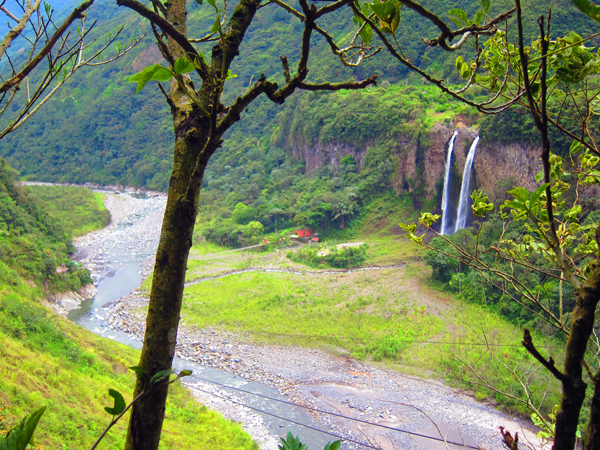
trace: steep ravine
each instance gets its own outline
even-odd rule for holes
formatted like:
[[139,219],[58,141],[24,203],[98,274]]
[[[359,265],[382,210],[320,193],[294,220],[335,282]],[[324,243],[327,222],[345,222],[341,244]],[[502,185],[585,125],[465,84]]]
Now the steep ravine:
[[[191,366],[198,377],[189,381],[204,391],[211,391],[222,397],[232,397],[244,403],[253,401],[257,408],[304,423],[311,423],[314,427],[383,449],[444,449],[445,443],[393,430],[401,429],[422,435],[439,437],[438,428],[448,439],[475,447],[481,443],[487,448],[502,448],[497,428],[500,424],[514,431],[519,430],[521,438],[535,443],[535,435],[517,421],[474,399],[435,380],[417,379],[366,364],[344,356],[338,357],[322,351],[304,348],[260,345],[242,336],[211,329],[199,329],[182,327],[179,334],[177,351],[179,368]],[[119,195],[107,208],[116,208],[123,214],[116,224],[82,240],[79,244],[86,254],[82,259],[97,276],[94,281],[99,284],[122,276],[122,282],[134,289],[148,265],[141,256],[153,253],[149,243],[155,242],[160,225],[160,212],[156,207],[159,200],[137,199],[127,195]],[[138,293],[123,296],[115,292],[121,299],[108,301],[98,299],[84,305],[79,315],[86,327],[103,335],[139,346],[145,321],[140,309],[148,300]],[[264,449],[276,449],[273,435],[283,434],[289,429],[302,436],[315,449],[322,448],[323,443],[336,438],[264,414],[259,416],[232,402],[195,390],[208,405],[241,422]],[[320,410],[362,420],[358,422],[314,411],[310,414],[299,408],[209,383],[206,379],[236,388],[260,393],[272,398],[284,399]],[[115,273],[110,269],[117,260],[108,256],[121,239],[126,239],[128,255],[135,259],[131,270],[117,263]],[[346,441],[343,449],[365,448]],[[149,211],[144,210],[143,203],[148,200]]]

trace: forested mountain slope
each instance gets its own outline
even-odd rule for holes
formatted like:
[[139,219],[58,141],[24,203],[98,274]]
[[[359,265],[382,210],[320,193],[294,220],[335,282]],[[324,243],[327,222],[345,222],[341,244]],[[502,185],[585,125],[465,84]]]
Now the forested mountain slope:
[[67,257],[74,251],[71,239],[72,233],[76,227],[73,222],[79,223],[78,208],[85,208],[87,219],[91,219],[90,224],[97,220],[98,228],[107,224],[110,216],[98,206],[91,191],[67,198],[71,212],[69,217],[59,221],[49,215],[45,208],[45,202],[26,188],[14,184],[18,174],[0,157],[0,284],[5,295],[12,294],[39,297],[44,290],[52,293],[61,291],[76,290],[83,285],[91,282],[88,271],[79,267]]
[[[132,74],[162,59],[155,47],[147,37],[137,48],[112,64],[80,71],[64,90],[16,133],[8,136],[0,142],[0,152],[25,178],[47,181],[118,183],[165,190],[171,163],[172,129],[168,106],[154,84],[135,96],[135,84],[127,82]],[[369,145],[396,137],[405,132],[415,135],[436,121],[452,123],[453,110],[460,107],[445,99],[383,52],[354,69],[337,64],[323,39],[314,41],[313,60],[318,60],[308,79],[317,82],[334,67],[334,78],[338,80],[358,79],[378,73],[380,86],[414,84],[419,91],[430,91],[427,111],[413,93],[395,89],[383,105],[374,101],[370,93],[354,93],[344,101],[338,102],[345,94],[299,94],[290,99],[284,111],[265,101],[253,105],[223,147],[222,153],[236,155],[249,149],[250,143],[261,140],[261,152],[270,151],[283,152],[288,159],[299,143],[316,139],[358,143],[366,150]],[[233,95],[261,74],[282,78],[279,56],[295,57],[299,49],[298,22],[283,10],[270,6],[261,9],[242,47],[242,53],[251,55],[253,63],[233,66],[238,77],[229,82],[229,93]],[[437,48],[424,48],[416,37],[435,35],[435,30],[428,28],[408,9],[403,14],[400,32],[415,37],[412,45],[403,50],[416,63],[440,76],[458,80],[454,65],[457,54],[446,55]],[[100,0],[90,13],[89,24],[94,18],[99,20],[96,32],[103,35],[125,24],[125,44],[128,36],[149,32],[146,22],[110,1]],[[553,6],[553,31],[559,34],[575,27],[582,33],[595,29],[568,3]],[[353,24],[349,12],[344,12],[324,25],[337,37],[350,36]],[[210,28],[214,19],[210,8],[196,5],[192,13],[197,25],[190,34],[202,35],[202,31]],[[525,5],[529,32],[534,33],[537,26],[533,18],[548,5],[546,1],[530,0]],[[469,11],[478,8],[477,2],[464,1],[459,5],[449,1],[430,2],[429,8],[442,13],[460,5]],[[271,135],[276,135],[278,130],[292,133],[285,140],[277,139],[277,150],[271,143]],[[509,4],[507,0],[493,3],[498,10]],[[338,126],[326,126],[338,114]],[[206,53],[210,47],[205,44],[201,49]],[[309,116],[317,119],[305,123]],[[404,103],[411,103],[407,112]],[[296,151],[296,158],[304,156]]]

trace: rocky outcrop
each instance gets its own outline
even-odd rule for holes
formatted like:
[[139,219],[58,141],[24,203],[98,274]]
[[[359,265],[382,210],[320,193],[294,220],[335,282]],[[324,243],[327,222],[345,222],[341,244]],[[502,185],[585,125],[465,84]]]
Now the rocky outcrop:
[[[450,193],[451,203],[458,200],[466,157],[473,141],[479,132],[475,127],[465,125],[464,121],[458,120],[449,124],[438,123],[429,129],[410,135],[399,135],[393,141],[387,135],[384,142],[393,142],[391,152],[399,159],[392,184],[397,193],[405,191],[418,191],[418,197],[425,199],[432,199],[438,195],[438,207],[441,200],[441,188],[448,145],[454,131],[460,132],[455,140]],[[502,201],[503,193],[515,185],[532,190],[536,188],[535,175],[542,170],[540,158],[541,146],[523,142],[502,142],[487,140],[485,136],[481,136],[473,165],[473,172],[470,190],[481,189],[494,201]],[[325,144],[319,143],[312,146],[304,144],[290,144],[295,158],[306,160],[306,171],[308,175],[321,167],[328,165],[335,171],[344,155],[352,155],[356,160],[359,171],[364,162],[369,148],[381,143],[373,140],[361,147],[347,143],[333,142]],[[589,188],[581,198],[596,208],[600,202],[597,188]]]
[[91,283],[81,287],[76,291],[71,291],[56,293],[47,292],[46,294],[49,306],[58,314],[64,316],[70,311],[78,308],[84,300],[92,298],[96,295],[96,287]]
[[[445,157],[450,139],[455,130],[459,130],[454,149],[455,173],[461,179],[467,154],[473,141],[478,134],[478,130],[458,121],[447,125],[440,123],[436,124],[430,129],[410,136],[402,135],[397,137],[392,151],[399,161],[393,184],[396,191],[422,189],[423,195],[427,198],[433,198],[437,193],[435,184],[443,178]],[[488,192],[494,192],[498,179],[515,177],[520,185],[532,189],[535,184],[535,175],[541,168],[539,161],[539,149],[525,143],[503,143],[488,141],[482,136],[474,163],[474,187],[483,188]],[[368,149],[377,143],[372,141],[361,147],[346,143],[332,142],[326,144],[320,143],[310,146],[306,144],[291,144],[294,157],[305,160],[308,175],[323,166],[338,167],[342,156],[351,155],[356,159],[359,170],[364,163]]]
[[351,155],[356,159],[358,169],[363,165],[366,152],[369,146],[361,147],[354,146],[350,144],[337,142],[334,142],[326,144],[318,143],[314,146],[310,146],[306,144],[292,144],[292,153],[295,159],[305,160],[307,174],[325,166],[329,166],[333,168],[339,167],[341,159],[346,155]]
[[540,158],[541,146],[534,147],[527,143],[502,143],[486,141],[483,135],[474,162],[474,170],[477,182],[477,186],[490,192],[494,192],[498,180],[515,177],[520,186],[532,190],[536,187],[535,176],[542,168]]

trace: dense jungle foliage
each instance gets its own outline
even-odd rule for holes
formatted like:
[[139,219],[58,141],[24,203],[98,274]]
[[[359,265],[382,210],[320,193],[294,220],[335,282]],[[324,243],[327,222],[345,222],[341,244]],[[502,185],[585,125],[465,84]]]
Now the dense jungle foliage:
[[[541,308],[516,301],[520,296],[519,292],[499,276],[489,274],[485,275],[449,256],[456,256],[457,252],[444,239],[437,237],[432,240],[431,245],[435,250],[430,250],[425,253],[425,260],[432,268],[432,278],[433,284],[444,290],[457,294],[460,299],[489,308],[518,326],[530,329],[542,330],[547,334],[563,337],[561,332],[541,318]],[[576,297],[574,290],[568,283],[561,283],[556,279],[522,266],[511,267],[510,262],[498,263],[490,253],[481,253],[481,259],[488,264],[493,263],[497,271],[512,271],[525,285],[534,286],[534,293],[538,291],[542,296],[547,298],[547,308],[558,317],[562,315],[561,309],[572,311],[575,305]],[[516,223],[512,223],[504,230],[500,214],[496,213],[481,225],[481,232],[477,233],[477,229],[465,229],[447,238],[467,248],[475,248],[476,241],[484,248],[494,248],[501,235],[505,240],[517,239],[522,232],[522,227]],[[590,211],[581,223],[582,227],[600,222],[600,210]],[[540,253],[535,263],[550,273],[553,267]]]
[[[129,77],[146,66],[161,61],[161,56],[147,37],[137,48],[112,64],[80,70],[56,98],[41,109],[19,132],[9,135],[0,142],[0,154],[27,179],[44,181],[136,185],[164,191],[170,174],[173,136],[167,105],[156,87],[145,89],[135,96],[135,85],[128,82]],[[309,75],[310,81],[319,82],[327,75],[330,81],[344,81],[378,74],[380,87],[364,93],[298,94],[289,100],[284,113],[266,101],[256,102],[245,114],[224,144],[222,151],[238,170],[241,166],[234,161],[240,149],[248,150],[250,143],[260,142],[260,154],[276,151],[293,166],[292,145],[338,142],[349,143],[356,149],[378,145],[389,146],[385,142],[407,132],[417,135],[421,129],[432,125],[431,110],[445,113],[434,120],[450,120],[461,109],[387,55],[381,54],[356,68],[339,66],[323,40],[315,39],[313,56],[321,62]],[[234,65],[233,72],[239,76],[229,82],[228,91],[231,96],[261,74],[282,78],[279,56],[296,56],[300,41],[293,37],[299,25],[289,14],[275,7],[261,8],[241,49],[246,54],[251,54],[255,64]],[[145,21],[108,1],[102,1],[91,10],[88,23],[99,18],[96,33],[103,35],[123,24],[127,33],[137,35],[148,31]],[[425,48],[417,38],[404,51],[413,61],[436,75],[459,81],[454,62],[460,52],[449,55],[437,48]],[[569,2],[553,5],[553,32],[558,35],[574,28],[583,33],[592,32],[593,27]],[[435,36],[436,32],[409,10],[405,10],[399,32],[413,36]],[[324,24],[336,37],[351,36],[344,24],[351,23],[349,12],[345,12]],[[431,10],[443,14],[454,7],[462,7],[469,11],[478,8],[472,1],[446,1],[430,1]],[[209,9],[196,5],[191,12],[197,25],[190,33],[198,33],[214,20]],[[527,25],[531,34],[536,33],[535,11],[548,3],[542,0],[529,0],[524,4]],[[521,128],[515,116],[513,123],[521,132],[511,136],[528,138],[530,130]],[[277,167],[268,160],[262,160],[267,174]],[[493,3],[494,10],[500,10],[510,3],[506,0]],[[213,162],[208,171],[216,176],[220,171]],[[426,96],[426,107],[420,103],[419,94]],[[354,111],[359,113],[359,121],[349,117]],[[406,84],[414,86],[412,90],[398,87]],[[264,137],[272,135],[275,143]],[[328,67],[336,67],[332,75]],[[93,47],[101,45],[101,38]]]
[[[52,292],[75,290],[83,285],[91,282],[88,271],[80,267],[67,257],[75,250],[72,244],[71,232],[78,229],[83,230],[102,227],[107,224],[110,217],[90,190],[63,188],[62,209],[55,204],[45,203],[55,195],[44,193],[46,188],[37,187],[33,188],[15,185],[18,174],[0,157],[0,282],[6,295],[11,292],[21,294],[30,290],[30,283]],[[66,272],[57,273],[57,268],[65,266]]]

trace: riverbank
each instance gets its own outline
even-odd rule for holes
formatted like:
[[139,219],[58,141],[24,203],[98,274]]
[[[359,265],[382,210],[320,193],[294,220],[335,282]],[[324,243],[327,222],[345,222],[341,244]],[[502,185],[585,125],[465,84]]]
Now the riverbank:
[[[534,430],[517,418],[510,418],[486,404],[478,402],[465,392],[449,388],[439,381],[419,379],[360,362],[345,355],[337,356],[321,350],[276,345],[262,345],[259,339],[245,333],[238,334],[210,328],[200,329],[180,324],[176,355],[183,359],[230,372],[243,379],[275,387],[294,403],[322,411],[311,413],[330,431],[363,442],[374,444],[382,449],[409,448],[443,449],[445,445],[439,441],[390,430],[401,429],[415,433],[467,444],[474,447],[482,445],[487,449],[502,448],[498,431],[500,426],[518,434],[524,442],[530,442],[532,448],[539,448]],[[141,341],[144,331],[144,311],[148,301],[144,296],[137,292],[124,297],[112,306],[108,315],[108,326],[128,333]],[[346,416],[357,420],[342,419],[324,412]],[[362,447],[346,443],[343,448],[353,449]]]
[[[434,380],[417,379],[361,362],[342,354],[337,356],[322,350],[265,344],[255,337],[242,333],[232,333],[217,329],[189,327],[182,320],[176,353],[181,359],[224,370],[240,380],[240,390],[250,381],[274,387],[292,402],[321,411],[311,411],[322,429],[386,450],[418,448],[436,449],[446,448],[442,438],[476,447],[483,444],[487,448],[502,448],[498,427],[502,425],[513,432],[518,431],[522,442],[536,442],[534,432],[517,419],[511,418],[476,400],[463,392],[454,390]],[[144,252],[151,254],[148,242],[156,242],[162,217],[158,210],[145,212],[137,209],[136,198],[119,194],[115,198],[107,197],[106,207],[115,212],[112,226],[85,238],[79,255],[98,281],[106,279],[114,269],[109,250],[120,240],[131,246],[128,252],[139,258]],[[134,291],[94,312],[104,330],[114,329],[125,332],[133,338],[141,341],[144,330],[147,299],[140,291]],[[276,449],[276,440],[267,430],[262,418],[240,406],[207,393],[194,390],[204,403],[234,420],[240,421],[264,449]],[[201,376],[190,379],[204,391],[232,395],[231,389],[202,380]],[[152,258],[146,258],[140,279],[148,273]],[[345,441],[343,448],[351,449],[364,447]],[[278,419],[272,418],[271,426],[286,426]],[[397,428],[413,434],[402,433]]]
[[[137,282],[131,289],[138,285],[151,273],[166,201],[166,195],[159,193],[101,191],[105,194],[104,204],[111,214],[111,224],[105,228],[76,239],[74,243],[77,249],[74,259],[88,268],[96,286],[119,277],[124,268],[134,268]],[[196,380],[192,382],[203,391],[191,389],[192,394],[198,401],[231,420],[240,423],[263,450],[277,450],[277,437],[270,434],[262,418],[250,410],[218,397],[209,393],[219,394],[219,390]],[[107,316],[113,317],[115,310],[111,301],[83,314],[89,322],[86,327],[104,336],[107,330],[121,328],[108,326]],[[80,305],[73,305],[69,308],[60,308],[50,305],[60,316],[67,317],[69,312],[77,309]],[[129,335],[135,340],[142,341],[143,334],[133,332]],[[132,296],[125,292],[119,303],[127,302]],[[139,323],[143,323],[144,316],[136,319]],[[128,331],[125,325],[121,331]],[[88,324],[98,323],[95,327]]]

